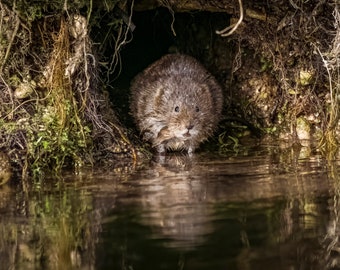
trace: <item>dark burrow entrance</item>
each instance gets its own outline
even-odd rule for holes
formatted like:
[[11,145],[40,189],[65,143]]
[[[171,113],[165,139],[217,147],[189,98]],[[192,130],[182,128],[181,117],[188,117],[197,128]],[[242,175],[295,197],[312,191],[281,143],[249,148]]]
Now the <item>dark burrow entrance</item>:
[[[229,21],[229,15],[225,13],[199,12],[189,12],[173,13],[166,8],[158,8],[151,10],[138,12],[134,12],[132,19],[135,28],[133,32],[129,33],[128,42],[122,49],[120,53],[121,67],[110,77],[109,90],[112,102],[119,114],[123,122],[130,126],[132,121],[129,115],[129,86],[132,79],[136,75],[150,64],[165,54],[178,52],[193,56],[203,63],[203,64],[219,81],[222,85],[226,78],[227,70],[231,67],[225,64],[229,62],[231,51],[224,47],[227,56],[223,61],[223,67],[221,64],[220,57],[215,57],[221,49],[217,49],[223,39],[216,34],[215,31],[224,27]],[[220,72],[221,66],[226,72]]]

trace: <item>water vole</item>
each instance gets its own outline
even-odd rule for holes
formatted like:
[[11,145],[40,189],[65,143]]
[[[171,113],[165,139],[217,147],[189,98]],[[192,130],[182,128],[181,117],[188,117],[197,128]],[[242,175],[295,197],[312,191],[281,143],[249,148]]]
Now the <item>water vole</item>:
[[185,150],[189,153],[193,152],[201,142],[209,137],[217,126],[220,117],[223,104],[222,90],[214,77],[194,58],[186,55],[178,54],[170,54],[164,56],[152,64],[134,78],[131,85],[131,101],[130,108],[135,120],[137,126],[142,133],[144,140],[150,141],[157,152],[162,153],[168,150]]

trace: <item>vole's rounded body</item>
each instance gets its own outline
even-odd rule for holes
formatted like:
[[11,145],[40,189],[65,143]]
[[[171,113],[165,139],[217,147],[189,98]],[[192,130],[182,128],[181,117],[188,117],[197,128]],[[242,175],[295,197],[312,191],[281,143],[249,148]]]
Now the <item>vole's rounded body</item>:
[[191,153],[197,148],[199,144],[210,136],[215,129],[220,118],[223,104],[222,90],[214,77],[196,60],[190,56],[179,54],[170,54],[164,56],[160,59],[152,64],[133,79],[131,86],[131,111],[133,115],[137,126],[142,133],[144,139],[151,142],[158,152],[164,152],[167,150],[185,150]]

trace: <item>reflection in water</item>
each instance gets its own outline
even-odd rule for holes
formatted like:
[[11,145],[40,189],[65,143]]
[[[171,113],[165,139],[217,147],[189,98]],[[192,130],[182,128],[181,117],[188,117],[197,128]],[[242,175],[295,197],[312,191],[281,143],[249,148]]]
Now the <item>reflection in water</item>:
[[[141,204],[145,210],[142,215],[142,222],[153,228],[155,237],[171,239],[170,246],[179,247],[190,247],[194,248],[198,245],[203,244],[206,239],[214,230],[213,222],[220,217],[222,219],[230,215],[232,219],[243,220],[247,217],[255,215],[259,209],[272,211],[281,202],[288,199],[282,210],[281,216],[277,217],[283,223],[278,235],[273,236],[282,240],[290,236],[293,232],[294,221],[292,219],[294,214],[299,215],[305,230],[317,223],[315,213],[319,213],[318,205],[308,199],[308,195],[317,192],[327,192],[332,188],[327,181],[327,171],[317,172],[322,164],[317,160],[311,159],[307,162],[302,161],[298,164],[280,163],[274,160],[272,156],[265,157],[239,158],[232,160],[229,164],[224,160],[208,160],[192,159],[186,156],[172,155],[157,163],[153,163],[150,168],[137,177],[144,188],[141,194]],[[267,212],[260,222],[276,222],[268,219],[272,217]],[[223,207],[224,212],[218,213],[220,203]],[[246,238],[242,240],[249,247],[249,242]],[[296,171],[302,171],[298,175]]]
[[135,170],[95,171],[84,170],[78,174],[69,174],[59,179],[45,179],[39,182],[26,182],[21,185],[9,184],[0,187],[1,236],[0,247],[1,269],[290,269],[336,269],[340,268],[339,221],[339,203],[338,164],[336,160],[329,163],[318,154],[297,149],[267,148],[255,149],[249,154],[235,157],[204,153],[191,157],[175,154],[160,158]]
[[82,192],[50,190],[46,193],[37,191],[26,193],[19,189],[15,190],[8,187],[1,190],[1,208],[2,216],[0,226],[2,238],[0,242],[0,253],[1,269],[75,269],[84,266],[94,265],[94,257],[95,243],[98,236],[98,229],[100,224],[96,220],[96,211],[90,212],[88,211],[91,204],[91,197],[87,196]]
[[169,238],[175,240],[167,244],[177,247],[192,247],[201,244],[205,241],[205,236],[213,231],[212,224],[209,224],[213,210],[209,205],[205,203],[207,193],[206,182],[206,178],[197,177],[196,170],[199,166],[195,163],[195,158],[184,155],[178,155],[175,154],[164,157],[160,162],[153,162],[148,170],[144,172],[144,176],[142,180],[145,184],[141,197],[141,204],[144,210],[141,216],[143,223],[153,228],[156,235],[160,238]]

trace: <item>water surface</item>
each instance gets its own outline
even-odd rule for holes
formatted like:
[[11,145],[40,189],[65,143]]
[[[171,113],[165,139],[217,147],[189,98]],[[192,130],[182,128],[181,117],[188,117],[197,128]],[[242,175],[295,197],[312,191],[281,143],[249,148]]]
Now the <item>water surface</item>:
[[0,258],[3,269],[200,269],[338,269],[340,265],[338,237],[339,192],[338,161],[326,159],[319,152],[304,148],[283,148],[268,145],[244,151],[240,154],[198,153],[191,157],[181,154],[174,154],[139,165],[113,169],[95,168],[84,169],[77,172],[68,172],[57,178],[46,177],[39,181],[29,180],[22,183],[12,183],[0,188],[1,229]]

